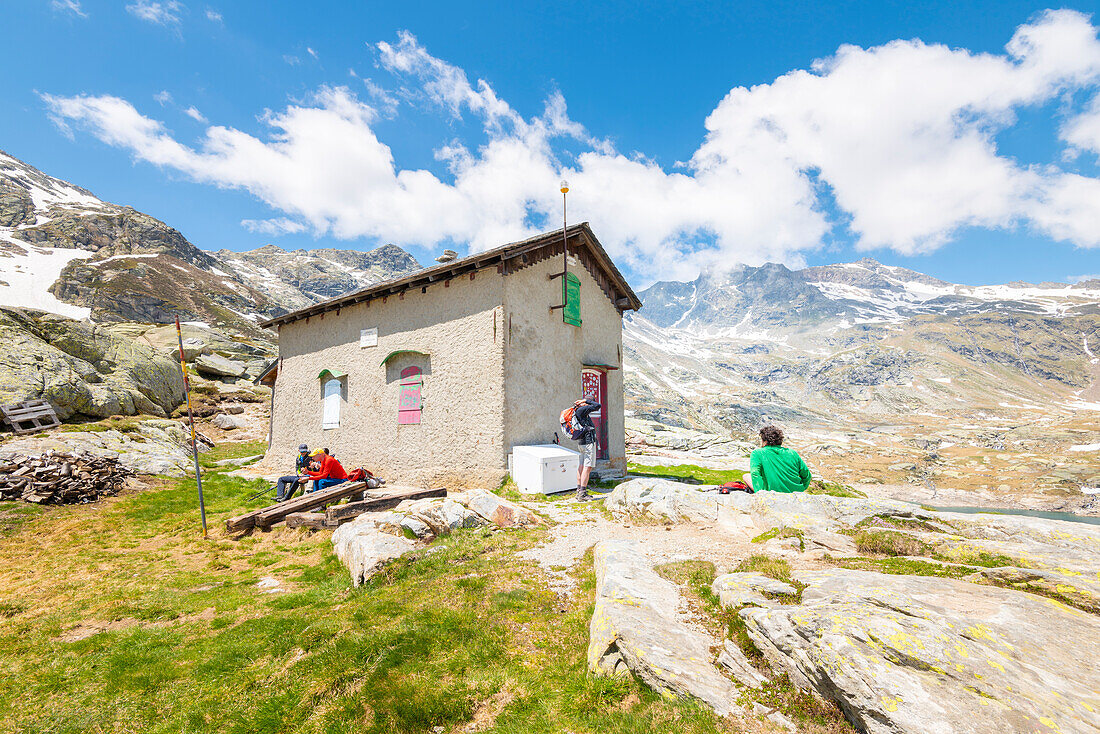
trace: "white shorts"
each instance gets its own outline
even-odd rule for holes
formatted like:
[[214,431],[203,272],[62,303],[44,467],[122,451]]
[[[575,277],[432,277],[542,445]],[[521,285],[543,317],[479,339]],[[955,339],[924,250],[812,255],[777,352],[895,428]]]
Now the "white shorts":
[[579,446],[581,457],[581,464],[583,467],[594,468],[596,464],[596,453],[597,445],[595,441]]

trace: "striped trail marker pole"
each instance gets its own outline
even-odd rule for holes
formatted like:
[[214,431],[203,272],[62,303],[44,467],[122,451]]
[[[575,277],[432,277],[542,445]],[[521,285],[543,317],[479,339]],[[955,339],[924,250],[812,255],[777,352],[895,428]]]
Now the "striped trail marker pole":
[[203,533],[203,538],[207,538],[207,523],[206,519],[200,469],[197,453],[196,433],[190,396],[189,380],[185,363],[180,322],[178,315],[175,321],[177,332],[181,373],[183,377],[191,439],[191,444],[198,494]]

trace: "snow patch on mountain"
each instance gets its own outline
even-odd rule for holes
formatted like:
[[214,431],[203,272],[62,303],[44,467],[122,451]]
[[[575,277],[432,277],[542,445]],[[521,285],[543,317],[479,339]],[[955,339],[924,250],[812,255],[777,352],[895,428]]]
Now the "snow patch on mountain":
[[7,244],[0,256],[0,306],[34,309],[50,312],[77,319],[83,319],[89,317],[90,309],[65,303],[57,299],[49,290],[65,267],[74,260],[91,257],[93,253],[74,249],[36,247],[21,243],[5,233],[0,232],[0,240]]

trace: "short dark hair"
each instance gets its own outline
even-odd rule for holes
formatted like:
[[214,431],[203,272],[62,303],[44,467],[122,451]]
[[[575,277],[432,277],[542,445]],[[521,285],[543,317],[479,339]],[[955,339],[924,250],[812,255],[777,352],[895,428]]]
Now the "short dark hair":
[[759,433],[761,441],[764,446],[781,446],[784,439],[784,434],[779,428],[773,425],[768,425],[760,429]]

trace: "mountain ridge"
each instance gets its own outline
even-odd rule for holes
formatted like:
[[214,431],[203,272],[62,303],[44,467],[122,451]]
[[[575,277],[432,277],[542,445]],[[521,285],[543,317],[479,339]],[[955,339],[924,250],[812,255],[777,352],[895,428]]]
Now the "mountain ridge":
[[200,250],[176,229],[136,209],[103,201],[86,189],[49,175],[0,150],[0,256],[0,305],[38,310],[105,323],[123,321],[168,323],[178,316],[186,320],[208,322],[238,333],[257,335],[256,321],[420,268],[414,257],[395,245],[386,245],[367,252],[326,248],[288,252],[272,245],[241,252]]

